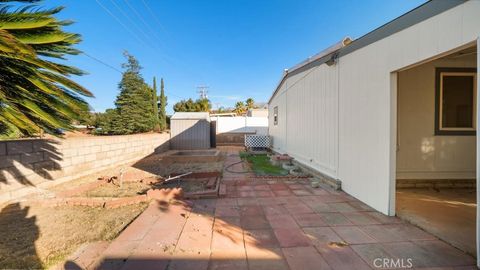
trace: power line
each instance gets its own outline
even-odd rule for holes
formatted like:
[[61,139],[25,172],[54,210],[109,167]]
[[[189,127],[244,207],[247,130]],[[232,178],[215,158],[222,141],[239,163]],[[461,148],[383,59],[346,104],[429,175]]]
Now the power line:
[[[200,77],[203,81],[203,75],[197,72],[193,72],[188,70],[188,66],[183,63],[184,59],[180,56],[177,56],[176,60],[176,64],[173,63],[173,59],[167,56],[165,56],[165,60],[169,62],[170,64],[185,67],[182,70],[191,75]],[[150,7],[145,0],[141,0],[148,12],[162,31],[166,34],[167,38],[171,40],[171,37],[162,24],[154,12]],[[152,25],[152,28],[143,18],[143,17],[133,6],[128,3],[128,0],[124,0],[125,2],[140,19],[146,26],[150,28],[151,31],[155,36],[161,43],[165,43],[165,40],[160,38],[156,33],[157,33]]]
[[[170,57],[162,51],[156,49],[160,49],[157,44],[162,44],[163,40],[158,37],[157,33],[137,10],[134,6],[129,3],[128,0],[123,0],[131,11],[135,14],[144,25],[148,28],[148,32],[151,32],[154,37],[160,42],[154,43],[157,47],[155,48],[150,44],[152,48],[157,51],[164,62],[177,67],[180,65],[185,67],[182,70],[190,75],[197,76],[203,79],[203,75],[197,72],[194,72],[188,69],[186,65],[182,64],[182,60],[180,56],[175,59]],[[142,2],[159,26],[164,30],[161,24],[151,8],[147,4],[144,0]],[[168,34],[165,30],[164,33]],[[110,0],[113,1],[115,0]]]
[[[146,42],[140,38],[137,34],[128,27],[108,8],[102,4],[99,0],[95,0],[99,6],[103,9],[113,18],[128,32],[133,36],[141,43],[146,46],[156,51],[156,49],[150,43]],[[123,72],[116,68],[112,66],[97,58],[87,54],[88,53],[82,53],[92,59],[122,74]],[[147,27],[151,29],[148,24],[138,12],[135,8],[128,3],[127,0],[123,0],[127,5],[139,18]],[[150,8],[144,0],[141,0],[149,12],[160,27],[166,32],[158,19]],[[116,7],[134,26],[138,28],[138,26],[132,22],[130,18],[124,14],[123,10],[111,0]],[[163,60],[172,64],[174,63],[170,61],[164,55]],[[186,98],[172,94],[168,95],[182,99]],[[148,37],[145,32],[141,31],[144,35]],[[153,34],[156,35],[155,31],[152,31]],[[206,97],[207,90],[204,95]]]
[[98,0],[94,0],[111,16],[123,27],[131,34],[141,43],[147,47],[158,53],[159,57],[160,57],[166,62],[172,64],[172,62],[165,57],[167,56],[162,55],[162,53],[156,48],[151,45],[148,41],[146,42],[143,40],[133,31],[122,22],[117,16],[113,14],[111,10],[110,10],[105,6]]
[[162,30],[163,31],[166,33],[167,33],[166,29],[163,26],[160,22],[160,21],[155,14],[151,8],[149,7],[145,1],[146,0],[141,0],[144,5],[145,6],[147,10],[154,19],[158,25]]
[[108,67],[120,73],[121,74],[122,74],[124,73],[120,70],[101,60],[84,52],[81,53],[88,57]]
[[143,44],[148,46],[148,44],[145,44],[144,41],[139,38],[135,33],[136,32],[131,31],[125,24],[123,24],[121,20],[110,11],[107,7],[102,4],[101,3],[99,0],[95,0],[97,3],[99,5],[111,16],[126,30],[136,38],[139,42],[143,43]]
[[136,10],[134,6],[133,6],[126,0],[123,1],[127,4],[127,5],[140,20],[148,29],[148,31],[152,33],[155,38],[160,42],[163,42],[157,35],[154,29],[150,27],[150,26],[140,13]]
[[208,98],[207,93],[208,95],[208,88],[210,87],[203,85],[199,85],[201,86],[197,86],[197,93],[201,94],[200,95],[200,99],[204,99]]
[[135,24],[135,22],[131,19],[129,15],[124,12],[122,8],[114,1],[116,0],[110,0],[114,6],[115,6],[117,10],[119,10],[122,15],[138,30],[139,30],[139,32],[143,34],[144,37],[149,38],[149,35],[148,35],[144,32],[142,28]]
[[[98,58],[91,55],[87,53],[83,52],[82,53],[82,54],[103,65],[121,74],[123,74],[124,73],[120,70],[107,63],[106,62],[99,59]],[[170,96],[176,97],[180,99],[185,99],[187,98],[183,97],[173,94],[169,93],[171,94],[166,93],[167,97]]]

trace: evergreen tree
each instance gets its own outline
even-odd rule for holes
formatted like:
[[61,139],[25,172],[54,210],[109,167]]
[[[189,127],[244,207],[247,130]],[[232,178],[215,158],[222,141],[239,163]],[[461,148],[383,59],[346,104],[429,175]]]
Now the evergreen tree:
[[108,109],[103,113],[96,113],[96,114],[93,125],[97,128],[95,132],[95,134],[100,135],[104,135],[113,134],[116,126],[119,120],[118,114],[116,109]]
[[122,65],[125,70],[123,74],[122,79],[119,85],[120,92],[115,103],[118,115],[118,121],[115,121],[113,133],[118,134],[127,134],[145,132],[153,130],[154,124],[153,106],[151,106],[152,92],[140,74],[141,67],[136,58],[126,52],[124,54],[128,62]]
[[165,96],[164,87],[164,81],[162,77],[161,81],[160,92],[160,98],[159,96],[160,104],[160,108],[158,113],[160,130],[163,131],[167,129],[167,117],[166,113],[167,97]]
[[157,90],[156,83],[156,79],[154,76],[153,80],[152,99],[153,112],[154,124],[154,129],[155,131],[159,131],[162,130],[160,126],[160,121],[159,117],[158,104]]

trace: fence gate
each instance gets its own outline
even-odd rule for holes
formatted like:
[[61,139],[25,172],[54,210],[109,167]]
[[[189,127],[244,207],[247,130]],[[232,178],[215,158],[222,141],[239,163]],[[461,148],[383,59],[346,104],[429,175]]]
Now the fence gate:
[[216,146],[216,131],[217,121],[211,121],[210,124],[210,146],[213,148],[217,147]]

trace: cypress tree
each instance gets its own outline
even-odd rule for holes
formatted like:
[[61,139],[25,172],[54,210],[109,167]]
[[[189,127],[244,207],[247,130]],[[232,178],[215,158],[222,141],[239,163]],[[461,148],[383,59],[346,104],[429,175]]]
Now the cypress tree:
[[125,70],[123,74],[122,79],[119,85],[120,92],[115,103],[118,115],[118,121],[115,121],[113,134],[127,134],[151,131],[154,126],[153,107],[151,106],[152,92],[149,87],[145,82],[140,73],[141,67],[137,59],[126,51],[124,54],[128,62],[122,65]]
[[166,113],[167,97],[165,96],[164,89],[164,82],[163,78],[161,78],[160,95],[160,99],[159,97],[160,103],[160,109],[158,113],[159,115],[159,122],[160,130],[163,131],[167,128],[167,117]]
[[154,129],[155,131],[159,131],[161,130],[160,123],[158,105],[157,89],[156,84],[156,77],[154,77],[153,80],[152,99],[153,112],[154,124]]

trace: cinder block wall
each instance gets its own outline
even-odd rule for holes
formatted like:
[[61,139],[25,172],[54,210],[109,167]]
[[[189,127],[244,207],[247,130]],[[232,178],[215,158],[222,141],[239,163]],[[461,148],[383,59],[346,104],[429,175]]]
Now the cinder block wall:
[[93,136],[62,139],[35,139],[4,141],[0,141],[0,202],[16,198],[38,190],[38,188],[44,188],[112,167],[121,164],[137,160],[152,153],[165,151],[169,149],[169,133],[161,134],[142,134],[118,136]]
[[248,134],[253,134],[251,133],[223,133],[219,134],[216,134],[216,141],[217,145],[222,146],[227,146],[231,145],[240,146],[244,146],[245,144],[245,135]]

